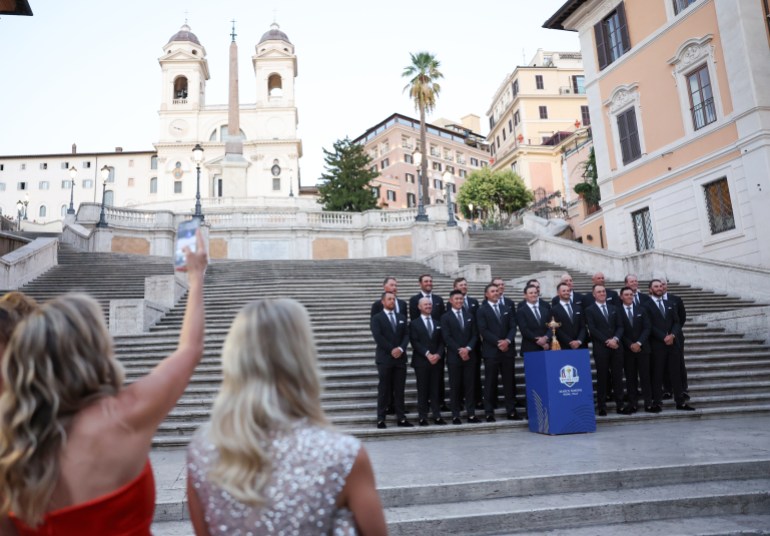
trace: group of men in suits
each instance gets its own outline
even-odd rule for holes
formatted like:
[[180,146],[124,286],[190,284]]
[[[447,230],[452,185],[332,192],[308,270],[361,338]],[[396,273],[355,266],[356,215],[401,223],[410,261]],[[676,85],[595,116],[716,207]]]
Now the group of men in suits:
[[[376,363],[378,370],[377,427],[386,428],[386,414],[395,414],[398,426],[413,427],[406,417],[404,398],[408,344],[412,349],[411,363],[416,375],[419,425],[446,425],[440,411],[451,411],[453,424],[460,424],[463,410],[469,423],[481,422],[475,411],[483,409],[486,422],[494,422],[498,401],[498,386],[501,382],[506,419],[517,420],[522,418],[517,408],[515,364],[517,328],[521,334],[521,354],[551,349],[553,333],[548,324],[552,319],[562,325],[555,333],[560,347],[566,349],[586,348],[591,341],[597,373],[597,410],[600,417],[607,414],[606,401],[614,399],[617,413],[627,414],[636,413],[639,388],[647,412],[660,413],[663,398],[674,397],[678,410],[690,410],[683,354],[684,337],[682,329],[686,316],[681,298],[669,293],[665,279],[651,280],[649,296],[639,292],[637,276],[629,274],[620,293],[606,288],[603,273],[597,272],[593,277],[592,293],[583,295],[574,291],[571,275],[564,273],[551,304],[541,298],[539,281],[531,279],[525,286],[523,299],[517,304],[504,295],[505,282],[496,277],[485,288],[483,302],[468,296],[466,278],[456,278],[447,303],[433,292],[432,276],[424,274],[419,277],[420,291],[406,302],[397,298],[398,282],[393,276],[384,279],[382,296],[371,307],[371,331],[376,344]],[[445,405],[444,367],[449,371],[450,405]],[[483,386],[480,371],[482,360],[485,371]]]

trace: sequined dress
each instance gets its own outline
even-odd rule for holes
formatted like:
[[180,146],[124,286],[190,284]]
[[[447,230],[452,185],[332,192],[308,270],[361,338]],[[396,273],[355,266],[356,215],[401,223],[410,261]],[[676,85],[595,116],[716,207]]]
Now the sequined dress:
[[263,493],[268,503],[261,507],[252,507],[239,502],[228,493],[208,480],[207,475],[217,457],[216,449],[209,439],[210,424],[206,424],[199,429],[188,448],[187,459],[190,478],[197,494],[211,535],[244,536],[255,536],[268,534],[305,536],[317,534],[356,535],[352,513],[347,509],[337,509],[336,502],[360,449],[360,440],[316,425],[303,420],[294,424],[289,430],[272,432],[267,450],[273,466],[272,476]]

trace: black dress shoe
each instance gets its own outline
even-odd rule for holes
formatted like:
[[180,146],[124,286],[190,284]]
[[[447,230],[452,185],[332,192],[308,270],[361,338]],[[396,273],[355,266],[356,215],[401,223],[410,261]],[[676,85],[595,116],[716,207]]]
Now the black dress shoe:
[[644,411],[644,412],[651,413],[656,413],[654,410],[654,406],[645,406]]
[[676,407],[677,410],[686,411],[695,411],[695,408],[685,403],[681,403],[683,404],[677,404]]
[[455,425],[461,425],[462,423],[461,419],[458,417],[456,417],[452,419],[452,424]]
[[427,419],[420,419],[418,423],[420,427],[421,426],[429,426],[429,423]]
[[666,400],[672,399],[672,394],[669,392],[664,392],[662,396],[663,399]]
[[377,426],[378,429],[386,429],[387,427],[386,423],[383,421],[378,421],[376,426]]
[[635,411],[629,406],[624,406],[626,407],[616,409],[616,412],[621,415],[630,415]]
[[494,415],[487,415],[485,418],[486,422],[491,423],[497,422],[496,421],[496,419]]
[[467,418],[467,422],[470,423],[476,424],[482,422],[474,415]]
[[450,410],[450,409],[446,404],[442,404],[440,407],[440,410],[443,412],[449,412]]
[[514,412],[508,415],[507,416],[507,420],[512,420],[517,421],[522,420],[521,416],[515,411]]
[[598,415],[603,417],[608,415],[607,414],[606,409],[601,409],[598,411]]
[[395,409],[392,407],[387,407],[385,411],[386,415],[395,415]]
[[687,401],[691,400],[690,399],[690,396],[688,392],[686,391],[685,390],[682,394],[682,398]]
[[655,413],[661,413],[662,411],[662,407],[659,405],[653,405],[652,408],[652,412]]
[[446,425],[447,423],[443,418],[439,417],[434,419],[434,424],[439,425]]
[[477,402],[475,406],[475,409],[484,409],[484,405],[483,402]]
[[414,425],[407,420],[406,419],[402,419],[397,422],[397,426],[400,427],[413,427]]

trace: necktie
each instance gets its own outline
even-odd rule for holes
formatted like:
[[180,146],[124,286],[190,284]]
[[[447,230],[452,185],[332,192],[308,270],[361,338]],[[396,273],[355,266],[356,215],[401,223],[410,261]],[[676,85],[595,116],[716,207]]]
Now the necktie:
[[464,324],[461,311],[456,311],[456,316],[460,325],[461,328],[464,328]]
[[541,320],[539,309],[537,306],[532,306],[532,310],[535,316],[537,321],[540,322]]
[[496,303],[493,305],[494,311],[498,319],[499,321],[501,317],[501,315],[499,309],[499,307],[497,303]]
[[608,321],[608,312],[605,304],[602,304],[601,307],[602,312],[606,320],[607,319]]
[[469,306],[467,295],[464,299],[464,304],[465,308],[469,310],[470,308],[470,304]]
[[567,309],[570,320],[574,320],[573,313],[573,311],[570,303],[568,301],[566,304],[566,309]]
[[433,332],[433,328],[432,324],[431,319],[432,318],[428,317],[426,319],[426,324],[429,335],[430,336],[432,336]]
[[633,315],[631,307],[626,307],[627,314],[630,325],[634,326],[633,325]]
[[634,303],[635,305],[639,305],[640,304],[640,300],[639,295],[640,294],[636,293],[634,295]]
[[390,312],[388,316],[389,316],[390,322],[394,331],[396,330],[396,325],[397,327],[395,316],[393,312]]
[[666,315],[665,310],[662,299],[659,299],[658,302],[658,307],[661,313],[665,318]]

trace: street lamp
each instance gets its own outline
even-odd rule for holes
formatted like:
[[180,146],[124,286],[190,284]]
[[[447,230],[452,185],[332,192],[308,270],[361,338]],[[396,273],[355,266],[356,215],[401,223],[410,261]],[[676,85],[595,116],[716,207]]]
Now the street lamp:
[[110,169],[106,164],[101,168],[100,173],[103,184],[103,190],[101,206],[100,215],[99,220],[96,225],[97,228],[107,228],[108,226],[105,216],[105,206],[106,186],[110,173]]
[[203,160],[204,150],[198,142],[193,149],[193,158],[196,164],[197,175],[196,184],[196,197],[195,210],[193,218],[197,218],[201,223],[204,219],[204,216],[201,211],[200,192],[200,166]]
[[448,227],[452,227],[457,226],[457,222],[455,218],[454,210],[453,205],[451,199],[451,186],[455,183],[453,174],[449,171],[445,171],[443,175],[443,179],[445,183],[446,187],[446,193],[448,218],[447,225]]
[[69,173],[71,185],[71,194],[69,207],[66,214],[75,214],[74,204],[73,203],[74,185],[78,172],[74,166],[69,169]]
[[418,182],[418,212],[414,221],[421,221],[425,222],[428,221],[428,216],[426,213],[424,204],[422,183],[423,179],[421,172],[421,164],[423,156],[418,150],[413,153],[413,162],[417,168]]

